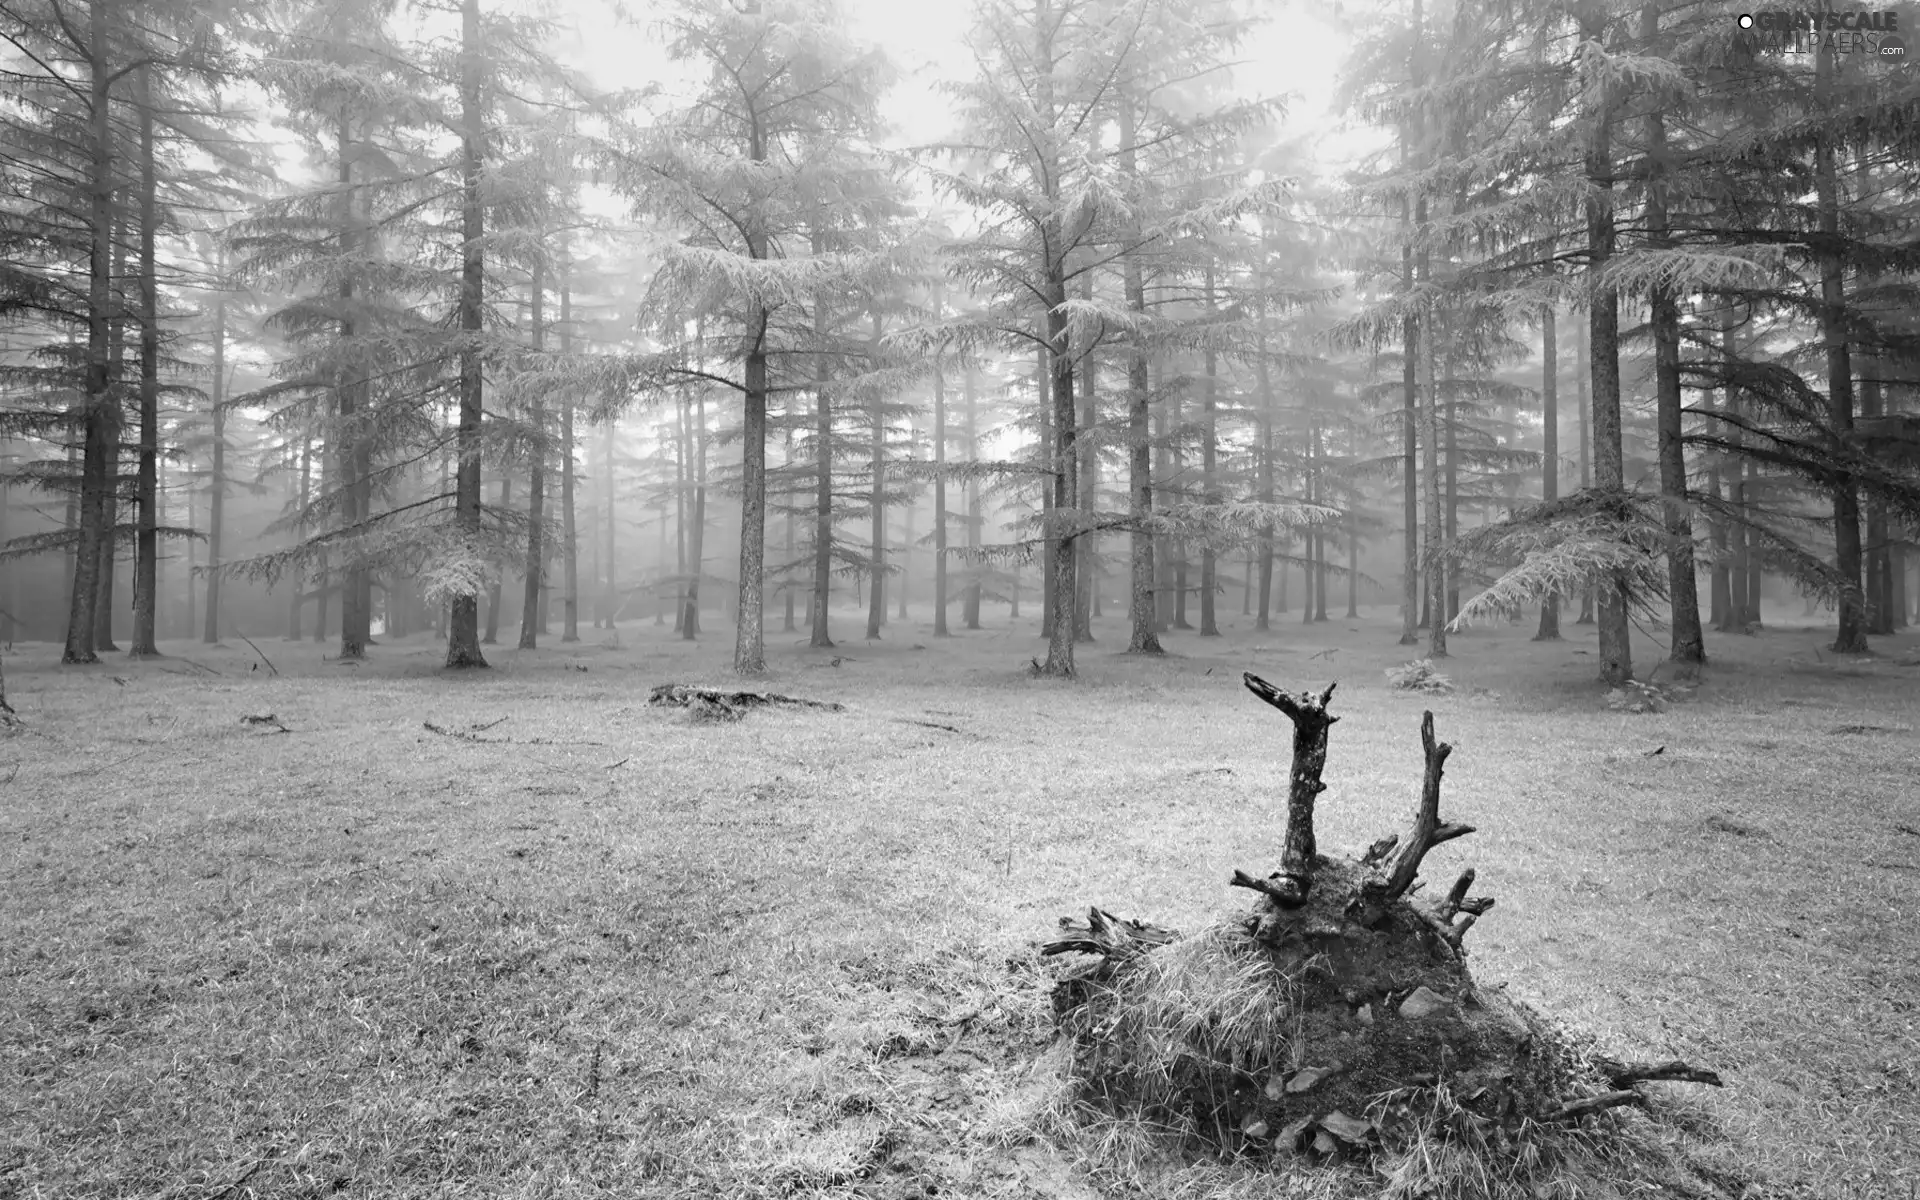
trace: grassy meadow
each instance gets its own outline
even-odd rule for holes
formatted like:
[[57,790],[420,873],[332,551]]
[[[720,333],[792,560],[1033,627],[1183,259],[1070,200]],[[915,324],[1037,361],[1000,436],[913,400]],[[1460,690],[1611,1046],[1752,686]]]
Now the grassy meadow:
[[[693,645],[644,620],[529,653],[490,646],[491,672],[447,676],[428,637],[381,644],[366,664],[335,664],[313,642],[246,645],[167,644],[168,659],[62,670],[54,646],[18,645],[5,659],[8,696],[29,728],[0,745],[0,1198],[907,1196],[1093,1196],[1123,1190],[1084,1141],[1053,1135],[1048,967],[1032,953],[1060,915],[1098,906],[1189,930],[1252,899],[1224,886],[1235,866],[1263,875],[1277,860],[1291,727],[1240,685],[1242,669],[1292,689],[1338,679],[1321,848],[1349,852],[1409,823],[1419,786],[1421,709],[1452,744],[1442,811],[1480,831],[1435,852],[1436,878],[1472,864],[1498,905],[1468,936],[1475,970],[1630,1058],[1684,1058],[1721,1071],[1725,1090],[1656,1084],[1694,1154],[1756,1197],[1914,1199],[1920,1172],[1920,636],[1878,640],[1873,660],[1835,660],[1824,628],[1713,638],[1702,683],[1662,714],[1609,711],[1596,684],[1591,626],[1536,645],[1529,625],[1477,629],[1453,638],[1452,696],[1392,691],[1382,670],[1409,658],[1386,611],[1307,627],[1288,615],[1263,635],[1241,616],[1221,639],[1173,634],[1165,660],[1128,659],[1118,618],[1100,624],[1073,683],[1029,679],[1034,621],[935,640],[925,613],[829,652],[771,633],[772,689],[847,704],[847,712],[767,711],[724,725],[645,706],[653,683],[727,683],[733,630],[719,621]],[[1254,1171],[1196,1166],[1168,1194],[1215,1197],[1285,1194]],[[1643,679],[1659,648],[1635,638]]]

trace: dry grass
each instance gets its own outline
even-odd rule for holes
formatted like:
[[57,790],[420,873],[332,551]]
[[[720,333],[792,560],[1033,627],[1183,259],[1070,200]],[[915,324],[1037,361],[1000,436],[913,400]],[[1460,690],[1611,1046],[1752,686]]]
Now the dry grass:
[[[1287,771],[1286,723],[1239,687],[1241,668],[1291,687],[1339,679],[1321,844],[1350,850],[1406,823],[1418,788],[1420,708],[1453,744],[1445,811],[1482,831],[1437,853],[1436,876],[1471,862],[1500,905],[1473,932],[1476,970],[1631,1056],[1679,1056],[1720,1068],[1726,1092],[1669,1101],[1706,1151],[1785,1196],[1910,1199],[1920,1185],[1920,874],[1920,668],[1898,666],[1914,639],[1875,662],[1833,661],[1815,630],[1716,640],[1703,684],[1662,713],[1610,713],[1592,683],[1591,630],[1551,646],[1505,626],[1453,638],[1452,697],[1395,693],[1382,672],[1405,658],[1386,616],[1172,643],[1184,658],[1125,660],[1111,620],[1071,685],[1025,678],[1029,628],[935,641],[923,626],[891,626],[888,642],[773,653],[778,689],[849,704],[847,714],[767,712],[719,726],[644,707],[652,683],[723,682],[730,628],[691,648],[637,623],[620,644],[494,652],[494,672],[447,678],[424,640],[379,647],[367,666],[325,664],[311,644],[261,643],[284,674],[275,678],[245,648],[165,647],[190,657],[63,672],[49,647],[21,647],[7,662],[9,698],[31,729],[0,747],[0,1196],[235,1200],[255,1196],[661,1196],[839,1194],[1079,1195],[1121,1183],[1087,1170],[1084,1141],[1049,1138],[1048,979],[1029,952],[1058,916],[1089,904],[1194,930],[1238,899],[1223,885],[1231,868],[1271,869]],[[1229,1164],[1180,1168],[1161,1195],[1277,1196],[1278,1181]],[[292,732],[242,722],[271,713]]]

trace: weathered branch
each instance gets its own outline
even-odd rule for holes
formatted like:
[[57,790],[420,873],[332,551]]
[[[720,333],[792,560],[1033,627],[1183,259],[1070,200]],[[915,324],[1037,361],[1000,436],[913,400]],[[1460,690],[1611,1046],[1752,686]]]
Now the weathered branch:
[[1294,893],[1286,887],[1284,877],[1277,883],[1274,878],[1264,879],[1257,879],[1250,876],[1236,868],[1229,882],[1231,886],[1255,891],[1267,896],[1279,904],[1291,906],[1298,902],[1293,897]]
[[1548,1120],[1574,1120],[1606,1109],[1623,1106],[1644,1106],[1647,1098],[1641,1093],[1630,1090],[1617,1090],[1569,1102],[1546,1116]]
[[1050,956],[1071,952],[1097,954],[1107,958],[1132,953],[1141,948],[1168,944],[1179,937],[1176,931],[1135,920],[1118,918],[1095,907],[1089,907],[1087,921],[1083,923],[1068,917],[1059,918],[1062,937],[1041,947],[1042,956]]
[[1600,1056],[1595,1062],[1614,1088],[1624,1088],[1643,1082],[1675,1081],[1699,1083],[1717,1087],[1724,1086],[1720,1076],[1713,1070],[1696,1067],[1678,1060],[1661,1063],[1630,1063]]
[[1439,812],[1440,786],[1446,760],[1452,749],[1451,745],[1436,741],[1432,711],[1423,713],[1421,734],[1425,760],[1425,770],[1421,800],[1413,831],[1402,849],[1385,886],[1384,897],[1388,902],[1407,894],[1414,882],[1426,853],[1439,844],[1475,832],[1472,826],[1441,823]]
[[[1320,695],[1305,691],[1297,696],[1283,692],[1251,673],[1244,673],[1243,682],[1257,697],[1286,713],[1294,727],[1293,756],[1280,870],[1263,886],[1255,887],[1282,907],[1296,907],[1304,902],[1310,889],[1317,852],[1313,820],[1315,799],[1326,787],[1321,777],[1325,767],[1329,726],[1339,719],[1325,711],[1336,685],[1331,683]],[[1245,874],[1236,872],[1236,886],[1248,886],[1237,881]]]

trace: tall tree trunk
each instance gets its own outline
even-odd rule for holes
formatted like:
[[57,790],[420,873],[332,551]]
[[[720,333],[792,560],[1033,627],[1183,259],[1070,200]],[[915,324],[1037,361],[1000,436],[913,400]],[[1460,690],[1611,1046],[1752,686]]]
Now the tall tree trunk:
[[689,432],[692,442],[693,500],[685,606],[680,631],[685,640],[693,640],[701,630],[700,613],[700,586],[704,572],[704,541],[708,492],[707,463],[709,443],[703,393],[696,388],[690,414],[692,421]]
[[[1050,565],[1058,548],[1055,489],[1042,477],[1042,509],[1041,636],[1050,639],[1055,618],[1054,576]],[[1035,369],[1039,425],[1040,454],[1043,462],[1051,464],[1055,448],[1050,396],[1050,364],[1048,351],[1044,347],[1036,352]]]
[[[1595,485],[1604,492],[1621,493],[1624,488],[1619,367],[1618,296],[1613,288],[1595,291],[1589,308],[1589,340]],[[1613,176],[1615,167],[1612,145],[1613,101],[1601,84],[1592,115],[1593,128],[1586,152],[1585,172],[1589,188],[1585,208],[1588,238],[1588,279],[1595,279],[1605,270],[1614,252]],[[1610,686],[1619,686],[1632,679],[1628,618],[1623,581],[1605,578],[1597,587],[1599,679]],[[1600,43],[1606,32],[1606,9],[1592,1],[1578,11],[1582,39]]]
[[125,380],[124,345],[128,310],[124,281],[126,277],[123,224],[117,221],[112,259],[114,284],[111,305],[112,318],[108,336],[110,377],[114,398],[107,415],[110,446],[108,489],[105,496],[104,537],[100,543],[99,594],[96,602],[94,643],[97,650],[115,651],[119,649],[113,635],[115,591],[122,505],[125,410]]
[[218,643],[220,624],[222,542],[224,523],[225,464],[226,306],[224,253],[217,264],[219,290],[215,303],[212,354],[212,381],[210,391],[210,411],[212,436],[207,543],[208,567],[206,578],[203,641],[208,644]]
[[[342,312],[338,337],[350,364],[342,369],[336,383],[338,427],[333,438],[340,493],[340,528],[353,530],[371,515],[367,441],[357,349],[352,343],[357,330],[353,314],[354,284],[351,259],[360,250],[354,200],[352,163],[356,157],[347,118],[342,115],[337,131],[337,170],[340,189],[337,217],[340,249],[347,271],[338,286]],[[370,629],[371,587],[363,556],[350,539],[344,548],[349,564],[342,581],[340,658],[363,659]]]
[[617,420],[609,418],[606,428],[604,442],[604,478],[601,486],[605,510],[603,580],[602,601],[606,629],[614,630],[620,607],[620,596],[617,578],[617,503],[616,454]]
[[[1867,605],[1865,628],[1869,635],[1892,635],[1896,628],[1893,600],[1892,555],[1890,545],[1890,527],[1885,507],[1871,498],[1866,506],[1866,536],[1864,548],[1865,590]],[[1883,396],[1879,358],[1868,355],[1863,361],[1860,382],[1861,417],[1876,418],[1883,414]]]
[[[300,457],[299,491],[297,499],[297,510],[304,513],[311,502],[312,490],[312,444],[311,429],[302,430]],[[302,610],[306,577],[304,569],[296,568],[292,581],[292,593],[290,603],[288,639],[298,641],[302,636]]]
[[[1156,541],[1149,527],[1154,505],[1149,372],[1147,353],[1139,337],[1129,338],[1127,352],[1128,472],[1129,515],[1134,527],[1130,530],[1129,654],[1163,654],[1157,635],[1159,605],[1156,598]],[[1137,249],[1123,255],[1123,293],[1128,310],[1143,317],[1146,311],[1143,270]],[[1136,116],[1132,103],[1123,103],[1120,116],[1120,151],[1122,171],[1130,177],[1137,175]]]
[[[1154,540],[1155,590],[1155,633],[1167,632],[1172,628],[1177,604],[1178,586],[1174,570],[1174,554],[1171,539],[1165,536],[1157,536]],[[1160,487],[1163,491],[1171,486],[1173,475],[1173,461],[1170,434],[1171,419],[1167,405],[1163,402],[1154,409],[1153,420],[1157,444],[1153,478],[1160,480]],[[1158,393],[1162,376],[1149,359],[1150,396]]]
[[[675,588],[673,632],[677,635],[687,636],[687,546],[691,488],[692,458],[689,412],[692,404],[689,396],[683,388],[675,395],[673,437],[675,481],[674,508],[675,570],[678,579]],[[663,623],[656,611],[656,626]],[[662,553],[664,559],[664,525]]]
[[[185,638],[195,637],[200,627],[198,619],[199,610],[198,599],[194,581],[199,570],[197,539],[191,535],[199,532],[198,519],[199,515],[193,486],[185,488],[186,526],[190,536],[186,539],[187,579],[185,588],[186,618],[184,628],[176,635]],[[17,611],[17,577],[12,573],[8,573],[8,611]],[[0,488],[0,524],[4,524],[3,518],[5,506],[4,488]],[[0,530],[0,546],[8,540],[4,530]],[[193,469],[189,460],[189,475]]]
[[[573,394],[569,389],[561,394],[562,532],[563,608],[562,643],[578,642],[579,589],[574,416],[575,402]],[[561,354],[570,358],[572,353],[571,276],[570,248],[563,245],[561,261],[559,330]]]
[[[1218,505],[1221,498],[1218,491],[1217,354],[1210,343],[1203,351],[1202,420],[1202,485],[1204,502],[1210,507]],[[1200,637],[1219,637],[1216,612],[1217,558],[1215,550],[1210,540],[1203,543],[1201,555]],[[1203,270],[1203,310],[1210,319],[1216,310],[1215,284],[1213,264],[1210,258]]]
[[[1543,358],[1542,389],[1543,411],[1542,493],[1543,504],[1558,499],[1558,358],[1556,310],[1549,304],[1542,307],[1542,336]],[[1560,640],[1559,616],[1560,596],[1555,592],[1547,596],[1541,608],[1535,641]]]
[[[1737,629],[1739,610],[1735,599],[1732,544],[1736,531],[1726,516],[1716,514],[1710,523],[1714,554],[1710,592],[1710,622],[1716,631],[1725,632]],[[1731,490],[1724,476],[1724,467],[1729,460],[1726,454],[1717,451],[1710,460],[1709,493],[1713,501],[1731,503]],[[1720,393],[1719,412],[1730,415],[1734,407],[1731,383]],[[1729,362],[1731,349],[1731,325],[1721,330],[1722,362]],[[1725,431],[1730,438],[1738,435],[1730,424],[1716,425],[1716,432]]]
[[[1046,331],[1050,352],[1048,388],[1052,418],[1050,456],[1053,513],[1057,522],[1061,513],[1078,510],[1078,456],[1074,370],[1065,309],[1066,300],[1065,265],[1057,257],[1048,263]],[[1049,629],[1048,652],[1040,673],[1055,676],[1071,676],[1075,673],[1073,623],[1070,607],[1065,621],[1058,618],[1062,603],[1070,606],[1076,593],[1078,537],[1055,528],[1050,565],[1055,617]]]
[[[751,335],[744,365],[745,405],[743,433],[741,525],[734,670],[742,674],[760,674],[766,670],[764,639],[764,567],[768,406],[767,343],[770,314],[765,308],[756,308],[750,328]],[[764,234],[751,240],[753,258],[768,257]],[[752,157],[757,163],[765,157],[756,131]],[[702,432],[704,440],[704,410],[702,406]]]
[[[1097,367],[1090,353],[1080,355],[1082,365],[1078,379],[1081,404],[1075,505],[1084,523],[1091,523],[1097,507],[1097,449],[1090,433],[1097,423]],[[1084,643],[1093,641],[1091,621],[1098,608],[1098,536],[1089,530],[1077,536],[1076,589],[1073,608],[1074,639]],[[1087,272],[1082,297],[1092,301],[1092,273]]]
[[[885,489],[885,427],[880,393],[876,390],[872,400],[869,414],[870,432],[870,554],[869,607],[865,637],[869,640],[879,639],[885,620],[886,518]],[[872,316],[872,351],[877,359],[880,349],[881,319],[877,311]]]
[[[1837,635],[1831,649],[1837,653],[1863,654],[1868,652],[1861,581],[1862,555],[1859,496],[1856,482],[1849,473],[1833,481],[1831,493],[1835,535],[1835,566],[1840,579]],[[1854,421],[1853,381],[1845,325],[1844,263],[1840,250],[1832,244],[1820,253],[1822,302],[1820,324],[1827,358],[1829,435],[1835,443],[1844,446],[1852,436]],[[1829,139],[1820,139],[1815,147],[1816,191],[1819,230],[1825,239],[1838,240],[1840,199],[1834,145]],[[1815,53],[1817,103],[1824,108],[1832,104],[1835,51],[1817,47]]]
[[[1593,430],[1590,399],[1592,360],[1589,342],[1590,321],[1575,321],[1576,353],[1577,358],[1575,375],[1579,433],[1579,457],[1580,485],[1583,490],[1592,486],[1591,455]],[[1576,625],[1595,625],[1593,586],[1582,588]]]
[[[504,563],[501,570],[489,587],[487,608],[482,644],[489,645],[496,644],[504,601]],[[506,512],[510,506],[510,490],[511,478],[503,465],[501,475],[498,505],[501,512]]]
[[[1262,355],[1255,360],[1262,414],[1258,422],[1258,448],[1259,498],[1261,503],[1268,505],[1275,503],[1273,424],[1273,400],[1269,368],[1264,356],[1266,341],[1262,337],[1260,349]],[[1275,536],[1273,522],[1267,521],[1263,525],[1259,546],[1259,595],[1255,630],[1265,632],[1270,631],[1275,561]]]
[[[963,377],[963,396],[967,455],[970,460],[978,460],[978,441],[976,381],[975,368],[968,366]],[[983,514],[977,480],[970,477],[966,485],[967,507],[967,545],[969,550],[978,551],[982,532]],[[963,625],[969,630],[979,630],[982,589],[979,563],[970,562],[971,574],[963,607]]]
[[[947,483],[945,476],[947,429],[945,378],[940,365],[937,361],[933,368],[934,421],[933,445],[935,469],[933,502],[934,506],[934,637],[951,636],[948,624]],[[940,314],[936,303],[936,317]]]
[[138,529],[135,561],[131,658],[158,656],[155,625],[158,587],[159,499],[158,479],[159,447],[158,382],[159,334],[155,252],[157,219],[151,69],[143,66],[136,73],[140,147],[140,188],[139,205],[140,437],[137,462]]
[[[1458,442],[1457,401],[1449,399],[1443,405],[1444,439],[1445,539],[1450,546],[1458,537]],[[1443,574],[1445,581],[1444,593],[1446,599],[1445,616],[1450,623],[1458,614],[1458,573],[1450,562],[1437,562],[1435,569]],[[1452,379],[1453,363],[1450,356],[1447,362],[1447,378]]]
[[[1189,569],[1188,547],[1185,540],[1175,537],[1170,543],[1173,572],[1173,607],[1172,628],[1183,631],[1195,628],[1188,619]],[[1186,494],[1184,439],[1179,435],[1184,415],[1184,388],[1176,387],[1170,397],[1169,423],[1172,440],[1170,449],[1171,485],[1179,494]]]
[[[1440,406],[1435,380],[1435,321],[1432,312],[1423,315],[1420,336],[1420,390],[1424,398],[1421,438],[1424,452],[1426,512],[1424,538],[1430,560],[1427,565],[1428,658],[1447,658],[1446,578],[1448,573],[1437,553],[1443,543],[1443,519],[1439,457],[1440,435]],[[1423,284],[1428,268],[1422,251],[1421,274]]]
[[[810,647],[830,648],[835,644],[830,636],[829,611],[832,564],[833,528],[833,415],[830,388],[830,369],[824,354],[816,361],[814,427],[815,489]],[[830,327],[823,296],[815,299],[814,326],[816,341],[824,347]],[[971,420],[971,389],[969,385],[969,416]]]
[[[536,388],[531,399],[530,420],[532,431],[529,473],[528,530],[522,612],[518,648],[526,650],[536,649],[541,622],[539,612],[545,587],[546,550],[543,543],[545,512],[545,472],[551,449],[547,440],[546,413],[543,395]],[[545,266],[544,247],[536,247],[530,282],[530,323],[531,349],[535,355],[543,353],[545,342],[544,315]]]
[[[1401,645],[1417,645],[1423,594],[1420,545],[1420,503],[1418,466],[1420,398],[1417,373],[1421,354],[1421,320],[1409,314],[1402,319],[1402,400],[1403,576]],[[1415,286],[1412,247],[1403,247],[1403,265],[1409,291]],[[1425,198],[1420,199],[1420,222],[1424,223]]]
[[[1422,602],[1418,470],[1418,370],[1421,322],[1411,311],[1402,317],[1402,402],[1403,568],[1401,645],[1417,645]],[[1414,294],[1419,281],[1416,275],[1414,241],[1427,222],[1427,199],[1423,192],[1416,197],[1411,208],[1403,197],[1401,213],[1403,236],[1401,249],[1403,298]],[[1422,0],[1412,0],[1409,75],[1416,83],[1423,78],[1421,55],[1424,21]],[[1404,170],[1409,163],[1411,146],[1418,132],[1417,119],[1399,128],[1399,158]]]
[[1357,511],[1350,500],[1347,526],[1345,533],[1347,548],[1347,609],[1346,616],[1350,619],[1357,619],[1359,615],[1357,602],[1359,573],[1358,560],[1359,534],[1357,520]]
[[[485,272],[483,241],[485,237],[482,180],[486,148],[481,104],[482,54],[479,0],[462,0],[461,105],[462,131],[462,240],[463,266],[458,308],[458,327],[462,333],[459,358],[459,418],[457,430],[456,528],[465,542],[463,553],[476,560],[481,554],[482,522],[481,462],[483,407],[482,339]],[[479,641],[477,594],[457,594],[451,601],[446,667],[463,669],[487,667]]]
[[[899,585],[895,590],[896,617],[904,622],[907,618],[908,586],[911,571],[912,549],[914,545],[913,524],[914,502],[910,499],[901,506],[902,524],[902,536],[900,542]],[[909,444],[918,439],[910,434]]]
[[98,661],[96,642],[101,545],[112,537],[106,509],[114,458],[111,412],[118,399],[112,388],[109,341],[113,231],[113,138],[110,109],[109,4],[95,2],[88,6],[88,199],[89,267],[84,399],[75,414],[83,442],[74,563],[70,583],[68,622],[62,656],[64,664],[90,664]]
[[[1659,466],[1667,540],[1668,580],[1671,605],[1670,660],[1680,667],[1695,667],[1706,661],[1699,609],[1692,527],[1688,502],[1682,414],[1683,398],[1680,374],[1680,313],[1677,299],[1671,287],[1656,285],[1650,295],[1651,330],[1654,339]],[[1662,111],[1657,105],[1648,111],[1646,127],[1649,174],[1645,213],[1648,245],[1656,250],[1672,248],[1668,219],[1669,195],[1666,128]],[[1642,8],[1642,36],[1650,46],[1659,40],[1659,4],[1651,2]]]
[[[796,577],[793,572],[796,566],[797,535],[794,513],[795,489],[790,485],[781,492],[784,498],[783,531],[784,542],[783,579],[781,590],[783,598],[783,633],[796,632]],[[794,468],[796,460],[794,427],[789,422],[784,433],[783,466],[789,480],[796,478]]]

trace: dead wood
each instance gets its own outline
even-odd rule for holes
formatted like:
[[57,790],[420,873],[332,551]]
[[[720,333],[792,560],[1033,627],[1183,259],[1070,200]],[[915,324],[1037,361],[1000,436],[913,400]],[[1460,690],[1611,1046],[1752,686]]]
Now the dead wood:
[[254,727],[271,727],[273,732],[285,734],[293,732],[279,720],[274,713],[264,715],[245,715],[241,718],[243,724]]
[[844,711],[845,706],[837,702],[820,701],[771,693],[733,690],[668,683],[654,686],[647,701],[650,706],[671,706],[688,708],[698,716],[723,720],[739,720],[751,708],[785,706],[819,709],[829,711]]
[[1724,1086],[1721,1077],[1713,1070],[1696,1067],[1676,1059],[1662,1063],[1630,1063],[1606,1057],[1596,1057],[1595,1063],[1614,1088],[1626,1088],[1638,1083],[1667,1081],[1700,1083],[1716,1087]]
[[1547,1115],[1546,1120],[1569,1121],[1608,1109],[1623,1106],[1645,1106],[1646,1096],[1640,1092],[1629,1090],[1617,1090],[1568,1102]]
[[248,644],[265,664],[273,675],[277,677],[279,673],[275,666],[251,639],[236,631],[236,635]]
[[[1459,1130],[1498,1128],[1513,1139],[1568,1137],[1581,1117],[1648,1101],[1635,1085],[1660,1080],[1720,1084],[1716,1073],[1683,1063],[1631,1064],[1599,1058],[1524,1005],[1474,983],[1462,939],[1495,900],[1471,895],[1478,875],[1470,867],[1417,901],[1425,857],[1433,847],[1474,831],[1441,817],[1440,791],[1450,746],[1437,740],[1431,711],[1422,718],[1423,784],[1411,832],[1376,840],[1359,860],[1317,855],[1312,819],[1327,757],[1330,687],[1321,693],[1287,693],[1248,673],[1247,689],[1288,715],[1295,732],[1282,867],[1264,879],[1236,868],[1229,883],[1262,899],[1190,937],[1093,908],[1084,920],[1065,918],[1042,954],[1090,956],[1059,977],[1051,996],[1057,1023],[1068,1039],[1077,1100],[1120,1117],[1136,1117],[1193,1136],[1229,1155],[1271,1154],[1284,1163],[1309,1140],[1328,1161],[1379,1155],[1388,1166]],[[1468,1157],[1490,1150],[1479,1132],[1457,1146]],[[1408,1098],[1434,1088],[1432,1113]]]
[[1058,921],[1062,937],[1041,947],[1041,954],[1046,957],[1071,952],[1096,954],[1109,959],[1137,952],[1142,949],[1171,943],[1180,937],[1176,931],[1136,920],[1119,918],[1096,907],[1090,907],[1085,923],[1064,916]]
[[490,728],[501,723],[496,721],[464,730],[449,728],[430,721],[423,721],[423,727],[429,731],[445,737],[477,744],[496,745],[508,744],[525,745],[605,746],[604,742],[586,739],[552,739],[541,737],[518,739],[509,736],[481,737],[473,730]]
[[1439,814],[1440,787],[1446,760],[1452,750],[1451,744],[1436,742],[1433,715],[1430,709],[1423,714],[1421,733],[1425,762],[1422,794],[1412,833],[1402,849],[1386,882],[1385,898],[1392,900],[1407,894],[1417,875],[1423,859],[1435,845],[1475,832],[1473,826],[1442,823]]
[[[1269,877],[1268,887],[1254,887],[1284,907],[1296,907],[1304,903],[1310,890],[1317,854],[1314,824],[1315,799],[1327,787],[1323,781],[1329,727],[1339,719],[1325,711],[1337,684],[1331,684],[1318,696],[1306,691],[1297,696],[1281,691],[1252,673],[1243,673],[1244,685],[1262,700],[1284,712],[1294,726],[1293,755],[1280,870]],[[1244,887],[1249,876],[1237,871],[1233,883]]]

